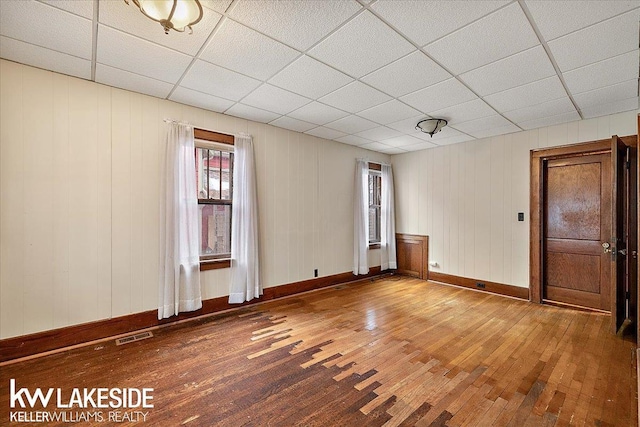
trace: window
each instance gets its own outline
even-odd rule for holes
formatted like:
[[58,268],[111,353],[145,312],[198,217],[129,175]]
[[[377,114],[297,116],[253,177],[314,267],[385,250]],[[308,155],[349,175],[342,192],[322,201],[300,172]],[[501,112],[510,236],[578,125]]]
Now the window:
[[381,240],[381,184],[382,180],[381,171],[381,166],[378,164],[369,163],[368,188],[369,214],[369,245],[375,247],[379,245]]
[[195,155],[200,227],[200,248],[201,270],[205,263],[211,268],[218,268],[228,266],[231,253],[231,222],[233,191],[233,136],[195,129]]

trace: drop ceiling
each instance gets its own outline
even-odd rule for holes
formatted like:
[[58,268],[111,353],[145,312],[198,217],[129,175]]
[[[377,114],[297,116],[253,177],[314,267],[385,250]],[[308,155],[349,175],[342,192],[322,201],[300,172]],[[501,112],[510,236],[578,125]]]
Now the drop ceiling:
[[[202,0],[204,16],[191,35],[173,32],[167,36],[160,25],[144,17],[136,7],[119,0],[1,0],[0,5],[0,57],[14,61],[177,102],[277,126],[389,154],[395,154],[638,109],[640,1],[519,1],[287,0]],[[415,131],[416,122],[427,117],[446,118],[450,124],[434,137]]]

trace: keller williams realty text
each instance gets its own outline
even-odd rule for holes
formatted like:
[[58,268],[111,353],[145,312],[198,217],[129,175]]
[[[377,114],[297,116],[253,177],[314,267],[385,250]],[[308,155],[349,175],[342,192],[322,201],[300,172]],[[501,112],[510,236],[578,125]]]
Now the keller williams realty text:
[[[10,412],[10,422],[48,422],[52,421],[73,422],[91,421],[96,422],[129,422],[146,421],[149,411],[143,412],[142,409],[153,408],[153,388],[74,388],[68,393],[59,388],[50,388],[46,389],[36,388],[32,390],[17,387],[15,379],[10,379],[10,408],[19,410]],[[47,410],[50,403],[56,410],[51,411]],[[58,411],[61,409],[72,409],[69,411]],[[95,409],[108,409],[109,411],[100,411]],[[32,411],[24,410],[19,409],[32,409]],[[87,411],[79,411],[83,408]]]

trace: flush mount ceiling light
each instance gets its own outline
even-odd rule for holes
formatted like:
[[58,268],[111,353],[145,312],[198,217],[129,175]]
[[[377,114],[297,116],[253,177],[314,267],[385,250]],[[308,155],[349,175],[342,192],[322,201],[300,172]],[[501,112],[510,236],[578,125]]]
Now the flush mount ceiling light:
[[[200,21],[203,15],[203,10],[199,0],[132,0],[133,2],[145,16],[161,24],[166,34],[172,29],[179,32],[184,32],[187,27],[192,34],[192,26]],[[128,6],[130,0],[124,0]]]
[[416,130],[426,133],[433,137],[434,134],[439,132],[442,128],[446,126],[448,122],[444,119],[432,118],[430,119],[426,119],[421,121],[416,124]]

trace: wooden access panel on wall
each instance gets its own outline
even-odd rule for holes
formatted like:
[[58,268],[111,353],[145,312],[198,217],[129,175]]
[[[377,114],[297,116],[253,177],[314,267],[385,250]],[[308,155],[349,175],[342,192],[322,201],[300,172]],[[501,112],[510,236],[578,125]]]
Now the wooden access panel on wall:
[[428,279],[428,236],[405,234],[396,234],[396,247],[398,268],[397,273],[411,276],[426,280]]

